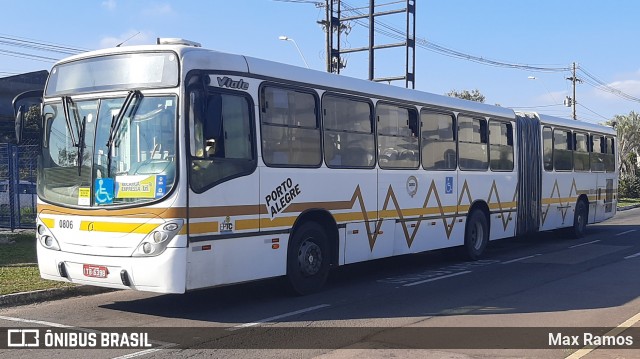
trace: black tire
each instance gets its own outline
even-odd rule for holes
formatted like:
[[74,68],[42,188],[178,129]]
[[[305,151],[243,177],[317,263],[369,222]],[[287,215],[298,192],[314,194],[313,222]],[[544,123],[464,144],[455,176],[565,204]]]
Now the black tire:
[[569,233],[572,238],[576,239],[584,237],[586,230],[587,223],[588,219],[588,209],[587,205],[584,200],[579,200],[576,205],[574,216],[573,226],[569,228]]
[[464,247],[466,257],[470,260],[476,260],[480,258],[484,251],[489,241],[489,228],[487,218],[481,210],[475,210],[468,216],[465,228]]
[[319,224],[312,222],[308,222],[295,229],[289,242],[287,256],[287,277],[290,288],[294,294],[301,295],[305,295],[319,291],[323,286],[328,276],[330,260],[330,250],[326,233]]

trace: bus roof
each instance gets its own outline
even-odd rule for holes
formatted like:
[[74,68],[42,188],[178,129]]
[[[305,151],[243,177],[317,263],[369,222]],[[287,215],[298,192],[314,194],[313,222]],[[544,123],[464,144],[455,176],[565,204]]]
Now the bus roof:
[[569,128],[577,128],[582,129],[586,131],[593,132],[597,132],[611,135],[615,136],[617,132],[613,128],[608,126],[575,120],[563,118],[541,114],[535,113],[526,113],[538,117],[543,125],[551,125]]
[[[111,48],[82,53],[59,61],[56,65],[86,58],[103,56],[113,54],[157,51],[162,50],[170,50],[176,52],[182,58],[188,60],[182,67],[183,75],[193,69],[203,69],[207,68],[233,72],[245,73],[296,83],[313,85],[336,92],[367,94],[379,99],[395,99],[400,101],[463,112],[467,112],[495,117],[515,119],[515,113],[512,109],[415,90],[325,72],[242,55],[226,53],[194,46],[179,44],[161,44],[159,45],[142,45]],[[567,119],[535,113],[529,113],[540,119],[542,123],[572,128],[576,127],[587,130],[615,135],[615,130],[610,127],[586,122]]]

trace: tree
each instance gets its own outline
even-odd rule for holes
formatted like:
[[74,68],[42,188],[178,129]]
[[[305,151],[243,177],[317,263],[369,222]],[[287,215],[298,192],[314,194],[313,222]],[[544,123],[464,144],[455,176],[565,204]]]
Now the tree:
[[480,93],[478,89],[475,89],[471,91],[465,90],[459,92],[457,90],[453,90],[445,94],[448,96],[451,97],[456,97],[462,99],[484,103],[485,99],[485,96]]
[[631,176],[635,176],[636,160],[639,156],[640,150],[640,115],[632,111],[627,115],[616,115],[613,119],[606,122],[605,124],[614,127],[617,132],[617,151],[619,158],[618,169],[621,177]]

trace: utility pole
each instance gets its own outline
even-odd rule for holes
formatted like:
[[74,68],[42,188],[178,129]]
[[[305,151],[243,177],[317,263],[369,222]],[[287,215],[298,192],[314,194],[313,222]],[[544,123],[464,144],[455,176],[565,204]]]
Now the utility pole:
[[[346,12],[351,12],[350,16],[342,15],[341,0],[325,0],[326,19],[320,22],[326,30],[326,51],[327,55],[326,66],[326,71],[339,74],[341,69],[346,66],[346,61],[340,55],[351,53],[367,51],[369,56],[368,63],[368,79],[377,82],[387,82],[403,80],[407,88],[415,88],[415,16],[416,0],[410,0],[398,1],[398,3],[405,2],[405,7],[387,11],[375,12],[375,0],[369,0],[368,13],[363,13],[347,8]],[[375,45],[375,36],[376,18],[395,14],[406,14],[406,36],[403,42],[382,44]],[[376,77],[374,72],[375,64],[375,50],[385,49],[405,47],[405,70],[402,76]],[[341,33],[348,28],[348,21],[367,21],[369,29],[368,46],[346,48],[341,48]]]
[[572,77],[565,78],[568,80],[572,81],[572,95],[573,97],[567,99],[568,101],[564,102],[568,105],[571,105],[572,109],[572,116],[574,120],[577,120],[576,109],[576,83],[581,83],[582,81],[583,80],[577,78],[576,75],[576,64],[577,63],[573,62],[572,67]]

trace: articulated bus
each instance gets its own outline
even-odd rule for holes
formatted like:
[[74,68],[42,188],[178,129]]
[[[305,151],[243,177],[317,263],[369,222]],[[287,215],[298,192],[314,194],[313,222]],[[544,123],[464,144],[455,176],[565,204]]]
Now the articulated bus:
[[[530,113],[315,71],[249,57],[206,50],[196,43],[179,39],[159,39],[156,45],[122,47],[83,53],[54,64],[41,99],[42,150],[38,173],[37,253],[42,278],[90,285],[166,293],[183,293],[190,290],[283,276],[295,292],[304,294],[319,290],[325,283],[330,267],[456,246],[472,260],[481,256],[490,240],[562,228],[571,236],[583,236],[587,224],[611,218],[616,212],[617,171],[615,131],[609,127]],[[17,129],[25,115],[17,101]]]

